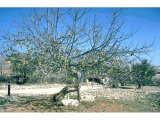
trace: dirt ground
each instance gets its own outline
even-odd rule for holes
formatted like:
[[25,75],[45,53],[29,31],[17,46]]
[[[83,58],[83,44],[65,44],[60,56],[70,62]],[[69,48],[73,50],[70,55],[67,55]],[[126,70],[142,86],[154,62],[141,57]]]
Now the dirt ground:
[[[93,96],[96,97],[100,97],[102,96],[108,99],[114,99],[131,100],[144,98],[147,95],[151,93],[153,93],[160,92],[160,87],[152,86],[145,86],[141,88],[143,89],[136,89],[136,87],[134,86],[129,86],[118,88],[116,88],[104,87],[100,85],[95,85],[93,86],[89,85],[82,85],[80,91],[82,96],[83,95],[88,94]],[[48,84],[30,85],[18,85],[14,84],[12,85],[11,86],[11,95],[16,96],[31,96],[48,95],[52,95],[60,91],[65,85],[57,84]],[[7,84],[4,84],[0,85],[0,96],[2,97],[7,95]]]
[[81,86],[81,87],[80,91],[81,95],[91,95],[95,97],[95,102],[82,102],[78,107],[68,106],[70,107],[60,106],[56,106],[50,101],[53,94],[54,94],[60,91],[65,85],[54,84],[32,85],[26,85],[22,86],[16,85],[11,85],[11,94],[14,99],[13,102],[6,102],[2,100],[6,97],[7,89],[7,85],[3,84],[4,85],[0,85],[0,111],[3,112],[159,112],[159,108],[155,105],[151,103],[145,101],[146,97],[147,96],[151,94],[156,93],[155,94],[160,92],[160,87],[146,86],[141,89],[136,89],[136,87],[134,86],[128,86],[120,88],[115,89],[98,85],[91,86],[91,85],[86,86],[86,85]]

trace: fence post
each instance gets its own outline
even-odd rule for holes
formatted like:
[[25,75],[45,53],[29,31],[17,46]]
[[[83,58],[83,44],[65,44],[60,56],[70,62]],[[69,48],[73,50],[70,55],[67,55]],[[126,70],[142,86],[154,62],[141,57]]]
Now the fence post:
[[10,96],[10,81],[8,81],[8,96]]

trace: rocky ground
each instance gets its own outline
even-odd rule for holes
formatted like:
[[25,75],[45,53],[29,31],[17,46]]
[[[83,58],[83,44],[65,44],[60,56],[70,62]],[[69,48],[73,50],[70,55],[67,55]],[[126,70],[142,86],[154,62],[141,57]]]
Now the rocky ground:
[[88,93],[86,94],[91,94],[97,97],[101,97],[102,96],[108,99],[114,99],[129,100],[135,100],[144,98],[149,94],[153,93],[160,92],[160,88],[158,87],[152,87],[146,86],[148,87],[144,87],[141,89],[136,89],[135,87],[123,88],[111,88],[95,89],[91,89],[86,91],[82,91],[83,94]]
[[[160,100],[160,98],[157,99],[157,95],[160,96],[160,87],[152,86],[145,86],[141,89],[136,89],[136,87],[134,86],[128,86],[119,88],[115,88],[103,87],[100,85],[93,85],[95,86],[87,85],[82,85],[80,91],[81,96],[87,95],[94,96],[96,101],[87,103],[83,101],[79,107],[68,107],[56,108],[52,103],[50,100],[53,94],[54,94],[60,91],[65,85],[56,84],[28,85],[11,85],[11,94],[12,98],[7,98],[7,86],[6,84],[2,84],[1,86],[0,84],[0,111],[2,112],[7,111],[18,112],[27,111],[25,112],[31,111],[29,112],[36,111],[46,111],[44,112],[51,111],[56,112],[60,111],[60,112],[64,111],[64,112],[68,111],[68,112],[72,111],[85,112],[95,112],[108,111],[112,112],[117,111],[133,111],[131,112],[138,111],[136,112],[141,111],[141,112],[146,111],[159,111],[158,104],[155,102],[156,98],[158,103]],[[5,104],[7,103],[2,99],[9,99],[13,100],[13,102]],[[150,96],[151,102],[151,103],[148,102],[146,98],[151,94],[154,96]],[[71,96],[75,94],[77,93],[73,93],[69,95]],[[152,105],[154,106],[149,106]]]
[[[91,95],[95,97],[102,97],[102,96],[108,99],[115,99],[128,100],[132,100],[145,98],[145,96],[151,93],[153,93],[160,92],[160,87],[150,86],[145,86],[141,88],[143,89],[136,89],[136,87],[134,86],[130,86],[119,88],[115,88],[103,87],[100,85],[93,85],[95,86],[87,85],[82,85],[80,91],[81,91],[81,95]],[[14,95],[24,96],[47,95],[51,95],[56,93],[60,91],[65,85],[63,84],[48,84],[30,85],[19,85],[13,84],[15,85],[11,85],[11,94]],[[2,84],[4,85],[0,85],[0,96],[5,96],[7,93],[7,84]]]

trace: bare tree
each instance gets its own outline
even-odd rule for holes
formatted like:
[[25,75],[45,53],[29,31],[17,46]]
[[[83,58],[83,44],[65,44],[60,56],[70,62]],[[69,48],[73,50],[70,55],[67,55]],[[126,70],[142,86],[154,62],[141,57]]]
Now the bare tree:
[[[126,41],[134,35],[134,32],[124,33],[123,28],[124,22],[121,17],[121,10],[117,9],[113,10],[111,14],[111,21],[107,24],[104,20],[100,21],[96,15],[92,15],[92,13],[90,10],[82,8],[70,9],[48,8],[46,9],[33,9],[32,14],[22,18],[21,23],[18,23],[17,29],[17,33],[10,33],[2,35],[1,38],[4,40],[11,41],[17,45],[12,46],[12,50],[16,50],[17,46],[23,48],[23,52],[27,51],[32,58],[36,60],[36,68],[35,72],[43,78],[43,80],[47,80],[51,75],[58,71],[66,70],[66,76],[69,80],[69,78],[76,79],[76,84],[79,84],[81,79],[77,78],[78,70],[81,74],[83,70],[84,71],[91,70],[95,68],[99,70],[103,64],[108,64],[113,58],[118,57],[132,57],[145,52],[151,47],[151,45],[138,47],[133,48],[132,46],[128,45]],[[75,68],[77,72],[74,72],[71,67]]]

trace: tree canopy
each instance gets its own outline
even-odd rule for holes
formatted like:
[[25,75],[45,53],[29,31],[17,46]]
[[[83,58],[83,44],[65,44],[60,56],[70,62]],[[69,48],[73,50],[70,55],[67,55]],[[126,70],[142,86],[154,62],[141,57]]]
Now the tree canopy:
[[[33,9],[31,14],[21,19],[19,23],[18,21],[16,27],[16,32],[9,32],[1,34],[1,40],[6,41],[8,45],[6,54],[12,58],[15,54],[17,59],[12,60],[13,71],[17,70],[20,71],[23,69],[23,71],[33,70],[32,73],[36,74],[41,77],[44,81],[54,74],[58,75],[60,72],[60,79],[64,77],[69,77],[68,72],[73,65],[76,69],[82,73],[87,73],[92,75],[101,73],[105,71],[104,66],[107,70],[111,65],[111,61],[118,58],[121,59],[134,57],[141,53],[145,53],[152,45],[146,45],[139,47],[134,47],[127,44],[129,39],[134,35],[134,32],[129,32],[127,33],[123,31],[124,23],[121,14],[122,14],[120,9],[115,9],[111,11],[110,18],[112,18],[108,21],[103,19],[103,23],[98,17],[98,15],[94,15],[90,9],[78,8],[73,9],[67,8],[63,9],[57,8],[48,8],[44,9]],[[18,53],[24,53],[20,57]],[[21,52],[19,50],[20,48]]]
[[142,84],[147,84],[145,83],[150,82],[151,78],[153,77],[151,76],[154,76],[156,72],[153,66],[145,59],[140,62],[142,63],[137,63],[132,66],[133,79],[137,82],[138,86],[138,88],[141,88]]

